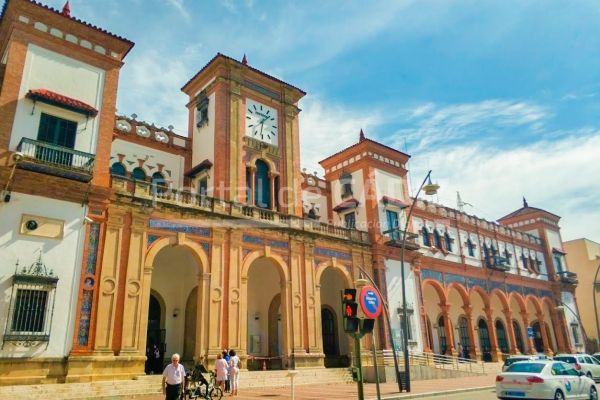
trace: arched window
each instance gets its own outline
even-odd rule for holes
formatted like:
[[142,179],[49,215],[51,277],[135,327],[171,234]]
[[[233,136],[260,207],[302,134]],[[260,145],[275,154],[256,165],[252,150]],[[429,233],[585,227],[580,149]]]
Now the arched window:
[[340,178],[340,183],[342,187],[342,198],[345,198],[350,197],[353,195],[352,186],[352,175],[348,173],[344,173]]
[[519,323],[515,320],[512,321],[512,322],[514,334],[515,334],[516,344],[519,351],[523,354],[525,354],[525,351],[521,329]]
[[157,192],[164,192],[166,188],[166,184],[164,176],[159,172],[155,172],[152,176],[152,183],[153,187],[156,187]]
[[445,231],[444,236],[446,248],[446,249],[448,252],[452,252],[452,239],[447,231],[446,233]]
[[441,249],[442,249],[442,242],[441,237],[437,229],[434,229],[434,243],[436,248]]
[[499,320],[498,319],[495,323],[496,332],[497,338],[497,342],[498,346],[502,352],[502,353],[507,354],[510,352],[508,344],[506,331],[503,323]]
[[491,349],[488,326],[484,319],[479,319],[478,324],[478,328],[480,348],[483,356],[483,361],[492,361],[491,353]]
[[468,254],[471,257],[475,257],[475,251],[474,253],[475,246],[471,239],[469,238],[466,243]]
[[466,358],[470,358],[470,341],[468,331],[468,326],[467,319],[463,316],[461,316],[458,321],[459,335],[460,336],[461,352],[458,357]]
[[431,245],[430,240],[429,233],[426,227],[424,226],[422,229],[422,235],[423,245],[427,247],[430,247]]
[[270,195],[271,191],[269,173],[269,168],[266,162],[257,159],[256,163],[255,182],[254,181],[255,187],[255,206],[262,208],[269,209],[271,208],[271,200]]
[[123,176],[127,175],[126,174],[126,170],[125,166],[122,163],[118,162],[114,162],[111,167],[111,171],[110,171],[112,175]]
[[145,171],[141,168],[140,167],[136,167],[132,172],[132,175],[133,179],[138,180],[144,180],[146,179],[146,175]]
[[444,316],[440,316],[438,320],[438,336],[440,348],[440,354],[445,354],[447,349],[447,339],[445,327],[445,321],[443,317]]

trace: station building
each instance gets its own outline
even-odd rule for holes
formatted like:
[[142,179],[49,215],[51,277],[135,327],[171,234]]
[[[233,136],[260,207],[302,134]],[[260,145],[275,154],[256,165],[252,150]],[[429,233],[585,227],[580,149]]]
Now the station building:
[[396,228],[403,228],[408,208],[414,208],[408,243],[404,244],[410,350],[497,361],[507,354],[581,350],[575,295],[576,275],[567,270],[557,216],[527,205],[493,223],[427,200],[410,198],[408,187],[408,155],[359,134],[355,144],[323,159],[324,177],[302,173],[300,159],[299,103],[305,92],[242,61],[218,54],[183,86],[189,117],[187,137],[139,119],[115,114],[119,71],[134,43],[72,16],[68,7],[58,11],[32,0],[7,0],[0,20],[0,173],[0,292],[3,296],[0,311],[0,383],[72,382],[133,377],[144,373],[147,350],[156,344],[162,355],[179,352],[185,362],[212,362],[223,348],[235,348],[249,369],[347,367],[352,346],[342,327],[340,292],[362,275],[372,276],[388,302],[393,333],[388,336],[380,319],[376,329],[378,347],[397,346],[400,341],[400,252]]

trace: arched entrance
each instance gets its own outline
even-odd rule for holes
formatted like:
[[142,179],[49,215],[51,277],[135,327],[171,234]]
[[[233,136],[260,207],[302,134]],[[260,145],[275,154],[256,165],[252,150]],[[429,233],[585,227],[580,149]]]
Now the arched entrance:
[[147,359],[145,369],[145,373],[160,373],[161,371],[165,352],[164,307],[161,303],[162,301],[156,293],[151,293],[149,298],[148,321],[146,347],[146,355]]
[[337,316],[335,310],[340,310],[340,304],[341,294],[346,285],[346,278],[340,270],[334,267],[328,266],[322,272],[319,279],[320,289],[321,315],[321,329],[323,349],[325,356],[324,363],[326,367],[345,367],[349,365],[349,349],[348,336],[343,333],[343,322],[341,316]]
[[[286,290],[284,271],[274,259],[266,257],[257,257],[247,268],[246,304],[247,342],[247,351],[254,361],[248,363],[248,368],[253,370],[262,369],[263,365],[269,369],[281,369],[285,367],[288,353],[287,336]],[[242,271],[243,280],[246,271]]]
[[[151,290],[149,313],[153,312],[154,307],[152,297],[160,299],[161,307],[161,341],[164,354],[180,353],[185,365],[193,365],[194,359],[204,354],[203,347],[201,342],[203,322],[206,317],[202,312],[203,308],[203,290],[199,290],[202,273],[201,259],[205,259],[205,254],[200,255],[201,249],[196,243],[177,245],[172,244],[173,239],[166,238],[156,242],[149,252],[147,259],[152,265]],[[148,344],[151,339],[151,326],[156,326],[151,316],[148,325]]]
[[505,327],[501,320],[496,320],[495,324],[497,340],[497,344],[502,353],[507,354],[510,352],[509,346],[508,343],[507,335]]
[[523,336],[519,323],[515,320],[513,320],[512,323],[515,336],[517,349],[518,349],[520,353],[525,354],[525,349],[523,340]]
[[470,353],[471,349],[469,336],[468,329],[468,323],[466,317],[460,316],[458,322],[460,346],[460,350],[459,357],[466,358],[470,358]]
[[488,362],[492,361],[491,350],[491,346],[489,334],[488,326],[486,322],[482,317],[478,321],[478,325],[479,343],[482,354],[483,361],[488,361]]

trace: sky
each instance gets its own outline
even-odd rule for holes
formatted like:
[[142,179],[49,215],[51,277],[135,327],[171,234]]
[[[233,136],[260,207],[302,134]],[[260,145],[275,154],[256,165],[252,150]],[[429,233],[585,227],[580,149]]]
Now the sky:
[[[187,134],[186,98],[180,91],[181,86],[218,52],[240,59],[246,53],[249,64],[308,92],[300,103],[301,160],[307,171],[322,174],[318,161],[357,141],[361,127],[368,137],[412,155],[409,166],[413,194],[429,169],[441,188],[435,201],[455,208],[457,191],[466,204],[465,212],[493,221],[521,207],[524,196],[530,205],[560,215],[563,241],[585,237],[600,243],[600,2],[596,0],[491,0],[406,0],[370,2],[343,0],[314,1],[202,0],[71,0],[71,14],[136,42],[121,71],[117,104],[118,112],[163,126],[173,125],[179,134]],[[47,4],[60,9],[65,0],[45,0]]]

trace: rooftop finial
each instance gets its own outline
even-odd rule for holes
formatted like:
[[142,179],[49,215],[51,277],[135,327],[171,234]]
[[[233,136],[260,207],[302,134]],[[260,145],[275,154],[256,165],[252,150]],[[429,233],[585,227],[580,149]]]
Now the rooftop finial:
[[70,5],[68,0],[67,0],[63,7],[62,11],[62,15],[69,17],[70,17]]
[[365,136],[362,128],[361,128],[359,136],[359,141],[361,142],[365,140]]
[[528,207],[528,204],[526,199],[523,195],[523,207]]
[[247,58],[245,52],[243,56],[241,63],[242,62],[243,65],[247,65],[248,63]]

